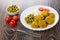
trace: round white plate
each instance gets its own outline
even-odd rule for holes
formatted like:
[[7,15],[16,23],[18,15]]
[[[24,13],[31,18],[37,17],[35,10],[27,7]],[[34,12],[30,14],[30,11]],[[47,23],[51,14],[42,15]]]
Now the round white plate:
[[[57,24],[59,19],[59,15],[57,11],[54,9],[48,6],[38,5],[37,6],[33,6],[26,9],[21,13],[20,20],[21,22],[24,26],[25,27],[32,30],[39,31],[46,30],[51,28]],[[26,23],[25,18],[26,16],[32,13],[34,13],[34,15],[37,15],[39,12],[38,8],[41,8],[39,7],[47,8],[48,9],[55,14],[55,20],[53,24],[49,25],[48,24],[46,28],[33,28],[28,24]]]

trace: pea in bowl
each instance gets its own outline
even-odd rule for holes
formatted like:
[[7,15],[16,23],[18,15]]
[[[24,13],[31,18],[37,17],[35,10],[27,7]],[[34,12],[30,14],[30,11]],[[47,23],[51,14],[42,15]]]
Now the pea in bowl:
[[[47,30],[55,26],[58,22],[59,21],[59,15],[58,12],[54,8],[48,6],[44,6],[44,5],[36,5],[36,6],[32,6],[32,7],[30,7],[24,10],[23,12],[21,13],[21,15],[20,15],[20,20],[22,24],[26,28],[31,30],[34,30],[34,31],[43,31],[43,30]],[[48,9],[49,11],[48,12],[50,12],[48,13],[48,16],[46,15],[46,13],[45,13],[45,15],[44,15],[44,11],[42,12],[39,10],[40,7]],[[49,20],[52,21],[49,19],[49,14],[51,18],[53,18],[54,21],[53,22],[51,22],[52,24],[50,24]],[[51,16],[52,13],[55,15]],[[47,12],[46,10],[45,12]],[[46,19],[43,19],[46,18]],[[51,12],[53,12],[51,13]],[[50,14],[49,13],[50,13]],[[54,17],[53,17],[54,16]],[[48,19],[48,20],[47,20]],[[48,22],[47,21],[48,21]],[[47,25],[46,25],[47,24]]]
[[19,6],[15,5],[11,5],[7,7],[7,13],[10,15],[14,15],[18,14],[19,10]]

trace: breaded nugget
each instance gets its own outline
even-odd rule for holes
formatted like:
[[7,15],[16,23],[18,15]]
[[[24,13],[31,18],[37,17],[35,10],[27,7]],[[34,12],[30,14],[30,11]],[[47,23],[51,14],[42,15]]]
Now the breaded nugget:
[[47,16],[49,15],[48,11],[43,11],[41,14],[46,17]]
[[54,13],[49,13],[49,16],[53,18],[55,17]]
[[45,19],[45,20],[48,24],[52,24],[54,22],[54,18],[52,18],[49,16],[48,15]]
[[40,15],[35,16],[35,20],[40,21],[38,20],[43,20],[44,18],[44,16],[39,14]]
[[34,28],[38,28],[38,26],[37,22],[33,21],[31,24],[31,27]]
[[40,20],[38,23],[40,28],[45,28],[46,26],[47,25],[45,20]]

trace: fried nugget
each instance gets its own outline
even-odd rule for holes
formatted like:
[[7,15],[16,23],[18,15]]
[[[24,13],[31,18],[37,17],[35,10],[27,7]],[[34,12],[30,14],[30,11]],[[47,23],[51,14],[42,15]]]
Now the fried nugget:
[[43,11],[41,14],[46,17],[47,16],[49,15],[48,11]]
[[45,28],[47,25],[45,20],[40,20],[38,23],[40,28]]
[[54,13],[49,13],[49,16],[53,18],[55,17]]
[[54,22],[54,18],[52,18],[49,16],[48,15],[45,19],[45,20],[48,24],[52,24]]
[[34,28],[38,28],[38,26],[37,22],[33,21],[31,24],[31,27]]
[[45,19],[44,18],[44,16],[39,14],[40,15],[35,16],[35,20],[37,21]]

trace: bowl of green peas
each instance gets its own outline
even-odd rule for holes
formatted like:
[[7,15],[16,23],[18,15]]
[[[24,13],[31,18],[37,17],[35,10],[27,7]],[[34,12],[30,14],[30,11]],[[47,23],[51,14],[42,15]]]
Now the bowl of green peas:
[[10,5],[9,7],[8,5],[7,11],[9,15],[14,15],[18,14],[19,10],[19,7],[16,5]]

